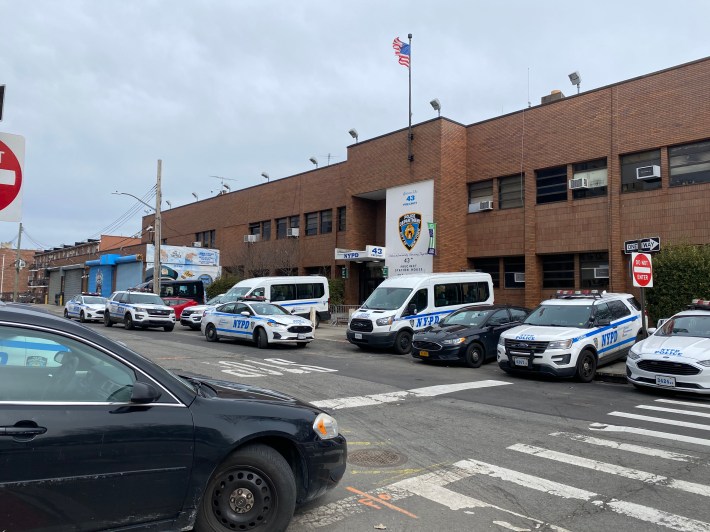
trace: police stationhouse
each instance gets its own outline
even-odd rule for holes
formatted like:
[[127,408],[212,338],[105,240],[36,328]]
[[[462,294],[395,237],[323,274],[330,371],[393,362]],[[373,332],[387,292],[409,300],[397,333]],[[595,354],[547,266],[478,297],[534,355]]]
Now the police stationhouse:
[[607,364],[626,355],[633,344],[642,339],[640,305],[632,295],[591,291],[558,291],[557,298],[544,301],[526,319],[522,325],[511,329],[501,334],[497,348],[498,365],[506,372],[538,372],[560,377],[576,377],[583,382],[590,382],[594,377],[597,366]]

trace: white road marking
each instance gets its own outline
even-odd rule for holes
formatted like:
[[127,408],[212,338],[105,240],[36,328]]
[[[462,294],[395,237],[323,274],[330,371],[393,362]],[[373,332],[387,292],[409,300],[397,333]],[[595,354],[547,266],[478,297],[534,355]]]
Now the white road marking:
[[704,446],[710,446],[710,440],[706,439],[665,432],[656,431],[634,427],[610,425],[599,423],[593,423],[588,427],[594,431],[617,432],[636,434],[663,439],[665,439]]
[[290,374],[299,374],[335,372],[339,370],[316,366],[300,364],[283,359],[272,358],[268,358],[263,361],[259,360],[246,360],[242,362],[228,361],[218,361],[218,365],[222,366],[222,372],[239,377],[251,378],[262,377],[270,375],[275,376],[283,376],[285,373]]
[[585,435],[563,432],[550,433],[551,436],[568,438],[568,439],[598,446],[611,448],[634,453],[677,461],[690,462],[698,460],[695,456],[678,453],[632,444],[623,443],[612,440],[603,439]]
[[646,416],[635,414],[614,411],[609,413],[608,415],[646,421],[690,428],[701,430],[710,431],[710,425],[706,425],[669,419]]
[[651,405],[637,405],[636,408],[670,413],[675,413],[690,416],[710,418],[710,413],[699,412],[670,408],[662,407]]
[[656,399],[655,402],[658,402],[676,404],[682,406],[689,406],[701,408],[706,408],[706,409],[710,408],[710,404],[704,404],[693,402],[684,401],[680,401],[668,399]]
[[710,486],[686,481],[678,480],[648,472],[607,463],[569,454],[549,450],[534,446],[522,444],[517,444],[507,447],[509,449],[571,465],[641,481],[647,484],[661,485],[710,498]]
[[705,522],[662,511],[649,507],[630,502],[613,499],[607,501],[599,500],[600,495],[584,490],[538,477],[474,460],[466,460],[455,463],[455,466],[477,473],[508,481],[524,487],[565,498],[576,499],[594,504],[602,509],[609,509],[617,513],[650,523],[660,525],[683,532],[707,532],[710,528],[710,523]]
[[420,397],[431,397],[460,391],[512,384],[508,382],[493,380],[484,380],[480,381],[442,385],[370,395],[349,397],[318,401],[311,401],[311,403],[320,408],[336,410],[334,409],[339,409],[378,405],[387,403],[398,402],[411,398]]

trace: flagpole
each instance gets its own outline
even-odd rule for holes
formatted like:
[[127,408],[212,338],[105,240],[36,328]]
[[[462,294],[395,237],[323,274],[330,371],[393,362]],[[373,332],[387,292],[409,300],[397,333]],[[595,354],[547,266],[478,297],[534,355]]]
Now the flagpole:
[[409,44],[409,64],[408,68],[409,74],[409,115],[408,138],[408,159],[411,163],[413,161],[412,144],[412,107],[411,84],[412,56],[412,50],[411,46],[412,34],[408,34]]

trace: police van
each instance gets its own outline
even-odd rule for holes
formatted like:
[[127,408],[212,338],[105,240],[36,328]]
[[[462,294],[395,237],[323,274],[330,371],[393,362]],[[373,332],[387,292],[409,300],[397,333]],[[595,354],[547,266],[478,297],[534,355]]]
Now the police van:
[[393,348],[399,355],[410,352],[413,333],[439,322],[444,317],[455,310],[471,304],[490,304],[494,302],[492,279],[489,274],[480,272],[463,272],[459,273],[441,273],[406,275],[387,279],[380,284],[369,297],[351,317],[346,333],[348,341],[362,348]]
[[557,292],[556,298],[544,301],[526,318],[522,325],[510,329],[501,334],[497,348],[497,357],[500,368],[507,372],[532,372],[543,373],[559,377],[574,377],[583,382],[590,382],[594,377],[597,367],[614,361],[625,356],[633,344],[643,339],[640,305],[631,294],[599,292],[595,290],[562,290]]
[[329,287],[328,280],[325,276],[312,275],[306,276],[260,277],[247,279],[240,281],[224,294],[227,299],[246,298],[263,298],[264,301],[273,303],[283,307],[293,314],[306,318],[310,317],[311,309],[315,309],[315,317],[314,326],[318,328],[320,321],[330,321],[329,300]]

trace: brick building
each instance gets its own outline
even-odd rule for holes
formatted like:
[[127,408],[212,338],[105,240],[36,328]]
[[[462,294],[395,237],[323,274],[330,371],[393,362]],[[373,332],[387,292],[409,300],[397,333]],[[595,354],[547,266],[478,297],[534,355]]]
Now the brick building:
[[[337,278],[346,270],[346,304],[359,304],[383,277],[383,270],[406,246],[390,235],[406,230],[393,202],[392,191],[412,194],[412,210],[432,211],[414,224],[424,240],[428,222],[436,223],[436,256],[428,256],[428,270],[436,272],[478,269],[492,273],[496,284],[496,301],[533,306],[558,288],[594,288],[632,292],[624,246],[625,240],[659,236],[663,245],[676,242],[710,244],[710,221],[707,216],[710,191],[710,57],[566,98],[558,91],[543,99],[545,103],[467,126],[443,117],[417,124],[412,129],[411,161],[408,156],[408,132],[406,128],[348,146],[347,161],[163,211],[162,243],[188,246],[195,242],[222,250],[222,267],[246,275],[322,273]],[[431,186],[434,194],[422,206],[417,204],[422,191]],[[384,249],[384,256],[372,255],[372,249]],[[144,218],[143,227],[152,223],[152,215]]]

